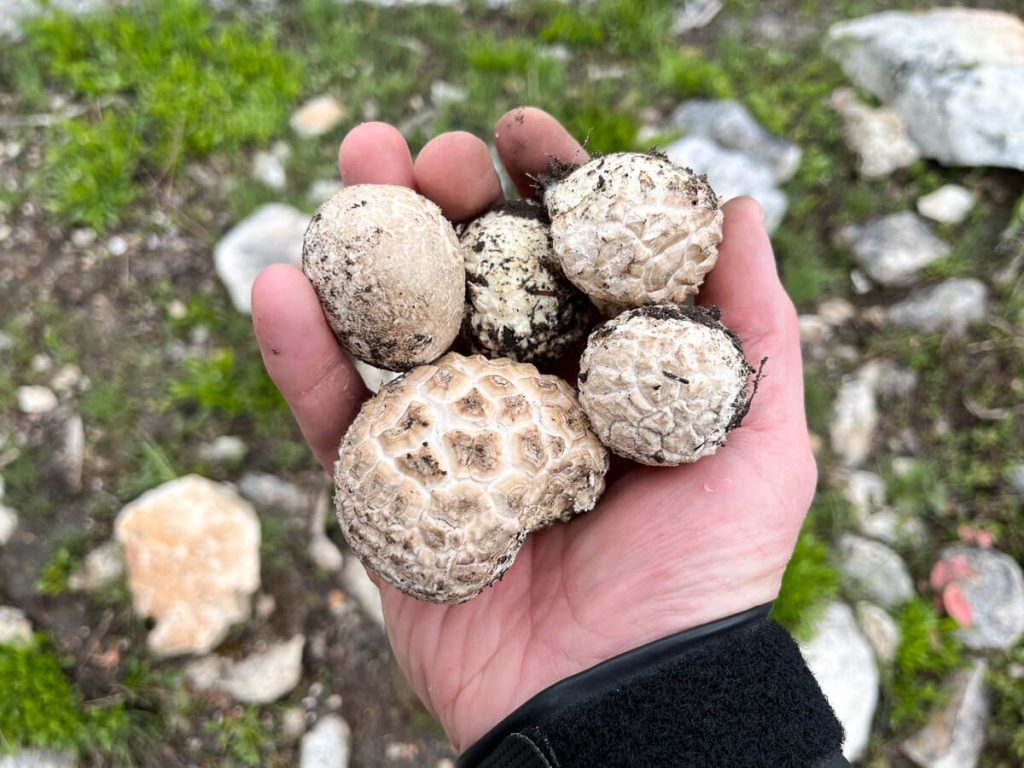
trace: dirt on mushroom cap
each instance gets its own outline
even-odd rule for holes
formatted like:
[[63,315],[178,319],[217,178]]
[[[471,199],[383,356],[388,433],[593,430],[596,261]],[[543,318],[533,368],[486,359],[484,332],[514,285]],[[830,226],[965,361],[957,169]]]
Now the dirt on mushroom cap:
[[592,431],[571,387],[557,377],[542,375],[531,365],[449,353],[433,364],[417,368],[383,387],[380,393],[365,404],[343,440],[335,470],[339,523],[350,545],[366,566],[408,595],[435,602],[458,603],[470,599],[506,572],[527,533],[593,508],[603,490],[609,456]]

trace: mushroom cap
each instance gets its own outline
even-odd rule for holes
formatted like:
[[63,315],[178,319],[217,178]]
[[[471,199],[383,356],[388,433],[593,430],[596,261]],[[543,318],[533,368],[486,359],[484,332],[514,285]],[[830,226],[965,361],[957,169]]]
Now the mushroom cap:
[[580,363],[579,400],[601,441],[614,453],[647,465],[674,465],[689,463],[714,453],[747,413],[753,395],[748,380],[754,369],[748,364],[738,339],[719,322],[717,310],[673,305],[656,305],[627,311],[592,331]]
[[453,228],[436,205],[408,188],[389,185],[357,185],[344,188],[321,205],[314,215],[303,239],[302,269],[315,288],[330,325],[343,347],[356,357],[376,367],[396,372],[431,361],[445,352],[459,333],[465,294],[465,275],[461,251]]
[[585,331],[584,323],[589,306],[587,298],[565,279],[551,249],[549,225],[544,208],[534,201],[518,200],[499,205],[469,224],[460,237],[466,269],[467,299],[463,330],[474,350],[492,357],[506,357],[523,363],[558,359]]
[[592,431],[570,385],[555,376],[541,375],[533,365],[449,353],[430,365],[422,366],[385,385],[377,395],[366,402],[344,438],[335,467],[336,501],[339,521],[345,538],[364,564],[386,581],[412,597],[442,603],[460,603],[472,598],[508,570],[527,533],[593,508],[603,489],[609,456]]
[[626,309],[650,304],[684,303],[688,295],[694,294],[717,260],[717,247],[722,238],[723,215],[716,196],[704,177],[671,163],[664,155],[653,153],[614,153],[597,158],[573,170],[559,180],[547,180],[544,199],[551,221],[553,247],[566,277],[589,296],[606,315],[614,315]]

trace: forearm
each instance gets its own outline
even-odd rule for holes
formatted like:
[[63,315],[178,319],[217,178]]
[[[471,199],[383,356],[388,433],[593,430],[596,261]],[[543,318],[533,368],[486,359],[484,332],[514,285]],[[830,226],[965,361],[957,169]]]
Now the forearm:
[[612,766],[793,766],[821,768],[846,765],[841,756],[842,730],[790,635],[768,619],[768,605],[729,618],[689,630],[622,655],[546,689],[510,715],[462,755],[460,768]]

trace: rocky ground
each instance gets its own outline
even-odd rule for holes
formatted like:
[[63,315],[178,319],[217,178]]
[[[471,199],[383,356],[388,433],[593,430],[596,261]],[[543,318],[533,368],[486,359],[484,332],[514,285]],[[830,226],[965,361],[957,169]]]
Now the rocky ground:
[[592,2],[581,7],[542,2],[438,4],[301,2],[54,2],[77,16],[53,15],[24,0],[0,0],[0,689],[0,765],[159,765],[446,766],[455,757],[400,675],[388,651],[377,595],[332,521],[327,487],[261,366],[249,327],[248,287],[262,265],[297,260],[302,232],[315,205],[338,188],[333,159],[343,132],[361,120],[386,119],[400,126],[415,150],[436,131],[460,128],[486,136],[503,110],[524,102],[547,107],[597,150],[662,147],[672,159],[705,173],[723,197],[751,193],[763,204],[785,281],[801,313],[808,411],[819,462],[819,492],[783,586],[775,615],[802,639],[808,661],[847,728],[847,756],[867,766],[1015,766],[1024,761],[1024,222],[1024,29],[1015,3],[969,3],[971,10],[906,18],[872,16],[908,2]]

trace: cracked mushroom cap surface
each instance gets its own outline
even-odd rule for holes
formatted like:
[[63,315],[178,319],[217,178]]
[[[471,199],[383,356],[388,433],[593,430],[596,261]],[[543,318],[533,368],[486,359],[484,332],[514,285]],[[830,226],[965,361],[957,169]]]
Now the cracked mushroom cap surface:
[[659,305],[630,310],[593,330],[580,363],[579,397],[597,435],[612,452],[641,463],[656,466],[687,464],[714,453],[747,413],[756,387],[749,386],[754,370],[747,361],[737,338],[720,323],[717,310],[673,305]]
[[492,357],[506,357],[521,362],[556,360],[576,341],[582,337],[589,304],[588,298],[566,280],[551,249],[550,227],[543,207],[534,201],[516,200],[497,206],[468,225],[460,237],[466,267],[467,299],[463,331],[474,350]]
[[377,395],[366,402],[342,442],[335,468],[337,513],[343,534],[363,563],[386,581],[412,597],[442,603],[460,603],[472,598],[508,570],[527,533],[593,508],[603,490],[609,455],[590,428],[571,386],[554,376],[540,374],[533,365],[449,353],[430,365],[421,366],[385,385]]
[[355,185],[338,192],[317,209],[303,238],[302,269],[315,288],[330,326],[344,348],[357,358],[373,366],[391,371],[401,371],[431,361],[445,352],[460,332],[465,292],[465,274],[462,255],[454,229],[435,204],[407,188],[389,185]]
[[696,293],[705,276],[716,264],[724,217],[718,199],[706,179],[670,162],[663,154],[655,153],[615,153],[599,157],[573,170],[568,166],[557,168],[545,183],[544,201],[550,217],[553,247],[566,277],[589,297],[607,317],[629,308],[664,303],[684,303],[688,296]]

